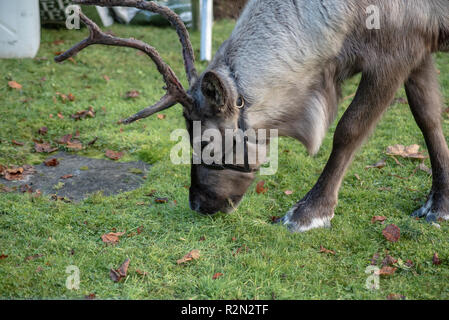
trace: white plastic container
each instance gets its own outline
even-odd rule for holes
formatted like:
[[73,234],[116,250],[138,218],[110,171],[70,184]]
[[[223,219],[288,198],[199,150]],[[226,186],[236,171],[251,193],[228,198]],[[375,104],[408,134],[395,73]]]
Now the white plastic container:
[[40,25],[39,4],[38,0],[0,0],[0,58],[32,58],[36,56],[40,43]]

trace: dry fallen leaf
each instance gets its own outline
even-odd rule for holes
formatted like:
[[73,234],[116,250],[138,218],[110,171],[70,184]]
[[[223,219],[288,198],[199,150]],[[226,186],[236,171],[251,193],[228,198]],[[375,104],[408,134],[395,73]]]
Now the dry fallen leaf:
[[141,269],[136,269],[136,273],[140,274],[139,275],[145,276],[149,273],[148,272],[140,270]]
[[164,120],[166,117],[166,115],[162,114],[158,114],[157,117],[159,120]]
[[200,257],[200,253],[199,250],[195,249],[191,251],[182,258],[178,260],[177,259],[177,264],[181,264],[189,261],[198,259]]
[[422,160],[428,158],[423,153],[419,151],[420,147],[419,145],[415,144],[410,146],[406,146],[398,144],[397,145],[391,146],[388,147],[386,153],[387,155],[396,156],[400,156],[404,158],[417,159],[418,159]]
[[12,144],[19,146],[24,146],[24,143],[14,140],[12,140]]
[[24,165],[20,167],[14,166],[10,168],[2,167],[0,171],[0,175],[2,175],[6,180],[11,181],[23,180],[26,176],[34,173],[35,171],[34,167],[29,165]]
[[53,158],[44,162],[45,166],[53,167],[59,165],[59,161],[55,158]]
[[135,98],[139,97],[140,93],[136,90],[130,90],[132,91],[128,91],[126,94],[126,98]]
[[287,190],[283,192],[287,195],[292,195],[293,193],[293,191],[289,190]]
[[435,265],[439,265],[441,264],[441,260],[439,258],[438,253],[435,252],[433,256],[432,263]]
[[122,152],[117,152],[110,150],[106,150],[105,155],[107,157],[110,159],[114,160],[118,160],[123,157],[124,153]]
[[371,219],[371,223],[379,222],[383,223],[387,218],[384,216],[375,216]]
[[383,266],[390,266],[395,264],[399,261],[398,260],[391,256],[387,254],[383,260],[382,263]]
[[337,252],[327,249],[320,245],[320,251],[318,252],[323,253],[328,253],[333,255],[337,254],[335,253]]
[[95,112],[92,106],[89,106],[87,110],[85,110],[79,111],[72,115],[71,117],[76,120],[80,120],[85,118],[87,117],[94,118],[96,113]]
[[371,165],[365,167],[365,169],[369,169],[373,168],[380,169],[384,168],[386,165],[386,160],[384,159],[380,161],[375,164]]
[[214,280],[215,280],[224,275],[225,274],[221,273],[217,272],[219,273],[215,273],[212,278]]
[[24,261],[28,261],[37,259],[38,258],[43,257],[43,254],[35,254],[30,256],[29,256],[24,259]]
[[399,240],[400,236],[400,228],[393,224],[389,224],[382,232],[382,233],[387,240],[391,242],[396,242]]
[[168,198],[157,198],[156,197],[155,202],[160,204],[164,204],[168,202]]
[[370,262],[371,262],[371,265],[377,265],[378,260],[380,256],[379,253],[376,252],[373,256]]
[[256,186],[256,192],[259,194],[265,194],[268,190],[268,188],[264,188],[265,182],[265,181],[261,180],[263,181],[258,182]]
[[105,243],[112,243],[114,244],[119,242],[119,237],[125,234],[125,232],[110,232],[112,233],[105,234],[101,236],[102,241]]
[[381,276],[386,276],[393,275],[397,269],[396,267],[384,266],[376,273]]
[[41,135],[46,135],[48,132],[48,128],[44,126],[42,127],[38,130],[38,133]]
[[76,140],[72,140],[74,141],[69,141],[66,145],[67,148],[73,150],[82,150],[83,148],[82,144],[80,144],[82,143]]
[[22,89],[22,85],[15,81],[9,81],[8,84],[9,87],[13,89],[20,90]]
[[52,148],[49,143],[35,143],[35,151],[38,153],[50,153],[54,152],[58,150],[58,148]]
[[2,259],[6,259],[8,256],[9,255],[1,254],[0,255],[0,261]]
[[59,177],[62,179],[68,179],[73,177],[73,175],[72,174],[68,174],[63,176]]
[[249,248],[245,245],[244,245],[240,247],[233,253],[233,256],[235,256],[241,253],[242,252],[248,252],[249,250]]
[[119,268],[115,270],[114,269],[110,269],[110,278],[115,282],[119,282],[121,279],[126,277],[128,268],[129,266],[130,259],[128,257]]

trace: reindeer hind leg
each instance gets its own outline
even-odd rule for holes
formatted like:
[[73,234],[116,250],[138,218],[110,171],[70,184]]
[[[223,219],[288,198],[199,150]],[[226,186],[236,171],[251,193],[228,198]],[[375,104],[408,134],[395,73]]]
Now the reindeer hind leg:
[[441,121],[442,102],[437,75],[432,57],[429,55],[421,65],[421,66],[414,70],[405,85],[406,92],[412,113],[424,136],[429,153],[432,166],[433,178],[432,188],[427,201],[423,207],[413,213],[412,216],[419,217],[426,217],[427,221],[435,221],[439,219],[449,220],[449,150],[443,133]]

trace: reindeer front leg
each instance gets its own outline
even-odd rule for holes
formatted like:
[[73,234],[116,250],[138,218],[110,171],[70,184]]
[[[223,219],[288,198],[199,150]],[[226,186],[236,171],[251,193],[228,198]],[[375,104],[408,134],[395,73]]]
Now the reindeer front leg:
[[364,73],[355,97],[353,101],[338,124],[334,136],[333,149],[329,159],[318,181],[302,200],[297,203],[280,221],[293,232],[303,232],[315,228],[330,226],[330,222],[334,215],[334,209],[337,204],[338,192],[346,170],[350,164],[357,149],[372,130],[392,101],[397,90],[407,76],[401,76],[401,71],[391,72],[373,71]]

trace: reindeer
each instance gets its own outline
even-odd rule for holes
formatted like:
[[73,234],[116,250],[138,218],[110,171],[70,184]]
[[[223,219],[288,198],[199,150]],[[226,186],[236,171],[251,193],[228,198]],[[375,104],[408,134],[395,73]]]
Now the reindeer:
[[[320,177],[313,187],[280,221],[293,232],[302,232],[315,228],[330,226],[337,202],[340,185],[357,149],[371,132],[392,101],[397,90],[404,84],[411,111],[425,138],[432,166],[433,182],[427,202],[412,215],[430,220],[449,219],[449,150],[442,130],[441,119],[442,100],[432,53],[439,51],[449,51],[449,0],[250,0],[238,21],[230,38],[224,42],[203,74],[198,75],[194,63],[194,55],[188,32],[179,17],[167,8],[152,2],[128,0],[74,0],[79,4],[134,7],[161,14],[175,27],[181,43],[189,89],[184,89],[179,79],[154,48],[139,40],[118,38],[104,33],[90,20],[81,13],[81,20],[90,28],[90,36],[55,59],[60,63],[92,44],[131,47],[146,53],[155,63],[165,82],[167,93],[154,105],[121,122],[125,125],[181,103],[188,131],[192,134],[192,122],[201,121],[202,131],[212,128],[222,131],[229,129],[277,129],[280,135],[295,138],[304,144],[311,156],[317,153],[329,126],[336,117],[341,85],[347,79],[361,72],[361,81],[355,96],[336,128],[331,155]],[[245,160],[244,165],[232,164],[191,164],[190,207],[204,214],[213,214],[219,211],[229,213],[236,207],[253,181],[261,163],[250,164]],[[380,29],[371,29],[366,26],[367,8],[372,5],[379,9]]]

